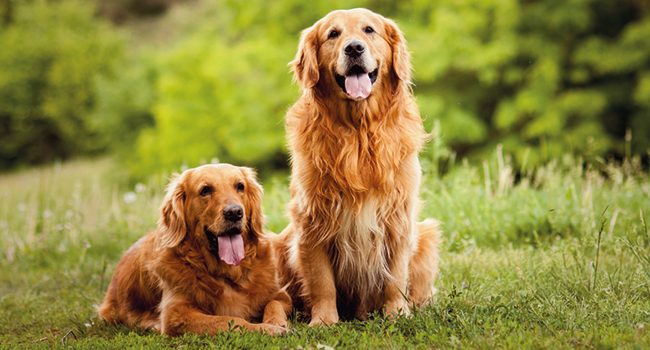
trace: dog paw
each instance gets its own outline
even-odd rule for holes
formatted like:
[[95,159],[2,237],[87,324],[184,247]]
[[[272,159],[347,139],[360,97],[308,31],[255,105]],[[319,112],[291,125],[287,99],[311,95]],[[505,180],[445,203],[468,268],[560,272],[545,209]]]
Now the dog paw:
[[319,327],[333,325],[337,323],[338,321],[338,317],[337,319],[325,318],[312,318],[311,322],[309,324],[310,327],[318,326]]
[[283,318],[272,318],[270,319],[264,319],[263,323],[267,324],[281,327],[286,328],[288,327],[288,322],[286,318],[282,319]]
[[265,333],[271,336],[280,336],[285,334],[289,332],[290,330],[289,328],[268,324],[260,324],[260,332]]
[[317,326],[325,326],[335,324],[339,321],[339,316],[335,305],[332,307],[323,307],[324,306],[319,307],[314,306],[312,309],[311,321],[309,324],[310,327]]
[[397,317],[403,316],[407,318],[411,318],[411,311],[409,306],[406,302],[403,303],[395,303],[391,305],[387,305],[385,310],[385,314],[390,321],[396,321]]

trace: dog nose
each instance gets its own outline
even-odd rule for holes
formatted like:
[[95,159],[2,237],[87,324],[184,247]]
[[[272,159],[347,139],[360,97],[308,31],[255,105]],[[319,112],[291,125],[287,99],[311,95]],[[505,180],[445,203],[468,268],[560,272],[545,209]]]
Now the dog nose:
[[225,219],[230,221],[235,222],[239,221],[243,216],[243,211],[242,207],[236,204],[231,204],[226,207],[223,212]]
[[360,55],[364,53],[365,49],[364,44],[359,41],[355,40],[350,42],[345,46],[344,50],[346,55],[351,57],[352,58],[356,58],[360,56]]

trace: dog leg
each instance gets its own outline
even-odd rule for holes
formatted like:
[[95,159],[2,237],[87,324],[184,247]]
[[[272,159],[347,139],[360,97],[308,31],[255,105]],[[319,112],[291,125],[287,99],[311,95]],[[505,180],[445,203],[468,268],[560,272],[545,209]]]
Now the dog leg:
[[291,299],[288,293],[283,289],[276,296],[272,301],[268,303],[264,310],[263,323],[283,327],[288,327],[287,316],[291,311],[292,307]]
[[213,335],[220,331],[229,331],[236,326],[236,331],[242,332],[242,327],[249,331],[265,332],[270,335],[280,335],[286,333],[286,328],[268,324],[254,324],[237,317],[208,315],[193,307],[192,303],[177,295],[170,298],[167,296],[161,315],[161,333],[171,336],[181,335],[188,332],[199,334],[207,333]]
[[420,307],[430,301],[436,291],[434,287],[434,283],[439,271],[439,266],[440,224],[437,220],[431,219],[428,219],[416,225],[418,245],[410,262],[409,273],[409,279],[410,283],[409,290],[409,299],[416,307]]
[[322,246],[308,247],[302,244],[300,246],[300,267],[304,278],[304,282],[311,305],[311,321],[309,325],[311,326],[337,323],[339,319],[336,302],[337,297],[333,269],[328,256]]
[[408,250],[404,249],[398,250],[395,252],[400,253],[393,256],[391,271],[391,275],[393,276],[393,280],[387,281],[384,286],[384,297],[386,309],[386,315],[393,321],[399,313],[409,315],[410,313],[406,296],[407,291],[408,265],[409,261]]
[[391,319],[395,319],[396,316],[401,313],[409,315],[410,311],[408,305],[407,295],[409,264],[414,236],[413,231],[414,229],[413,224],[403,221],[397,221],[400,218],[392,218],[395,220],[393,223],[394,231],[388,235],[394,237],[394,243],[389,264],[389,268],[392,279],[385,281],[383,292],[384,296],[386,315]]

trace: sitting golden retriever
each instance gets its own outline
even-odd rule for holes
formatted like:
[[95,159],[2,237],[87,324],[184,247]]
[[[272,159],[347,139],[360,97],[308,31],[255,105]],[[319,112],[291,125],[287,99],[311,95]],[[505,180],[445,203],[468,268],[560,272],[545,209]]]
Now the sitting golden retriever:
[[418,154],[427,138],[410,86],[411,72],[410,56],[403,36],[394,22],[365,9],[332,12],[303,32],[295,59],[291,64],[295,79],[304,92],[285,117],[292,162],[291,200],[288,208],[290,223],[277,239],[281,253],[280,261],[282,278],[297,305],[304,305],[304,311],[311,314],[311,325],[337,323],[340,314],[365,319],[370,311],[385,309],[390,317],[400,312],[409,313],[409,301],[417,305],[427,302],[435,291],[433,284],[438,273],[439,223],[431,218],[416,224],[420,202],[418,197],[421,175]]
[[[158,228],[135,243],[120,260],[102,305],[98,309],[99,315],[109,322],[120,322],[154,329],[164,334],[177,335],[187,332],[214,334],[218,331],[228,331],[230,321],[249,330],[265,331],[270,334],[283,333],[287,324],[287,315],[291,310],[290,296],[281,288],[276,270],[276,255],[263,231],[263,215],[261,210],[262,188],[257,182],[252,169],[223,164],[203,166],[186,171],[172,180],[163,203]],[[248,321],[263,317],[263,323],[257,325]]]

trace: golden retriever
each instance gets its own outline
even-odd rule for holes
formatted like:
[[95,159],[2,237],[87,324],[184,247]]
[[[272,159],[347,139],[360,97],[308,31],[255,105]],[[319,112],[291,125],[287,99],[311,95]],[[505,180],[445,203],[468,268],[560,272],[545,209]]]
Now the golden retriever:
[[409,301],[417,305],[427,302],[435,291],[433,284],[438,273],[439,223],[431,218],[416,224],[420,203],[418,196],[422,173],[417,155],[427,138],[410,86],[411,72],[410,56],[403,36],[394,22],[366,9],[333,11],[302,33],[296,57],[290,64],[303,94],[287,113],[286,126],[292,163],[291,198],[288,208],[290,224],[276,239],[281,252],[280,271],[295,304],[304,306],[304,311],[311,314],[311,325],[336,323],[341,315],[365,319],[370,311],[384,309],[391,318],[400,312],[409,313]]
[[[188,170],[172,179],[162,206],[158,228],[141,239],[126,252],[119,262],[102,305],[98,309],[99,315],[107,321],[152,328],[163,334],[178,335],[187,332],[214,334],[218,331],[228,331],[231,324],[245,327],[249,330],[265,331],[270,334],[283,333],[287,324],[287,315],[291,310],[291,301],[287,292],[281,289],[276,267],[276,254],[263,230],[264,217],[261,210],[262,188],[256,181],[253,169],[223,164],[203,166]],[[255,324],[248,321],[261,318],[263,324]]]

